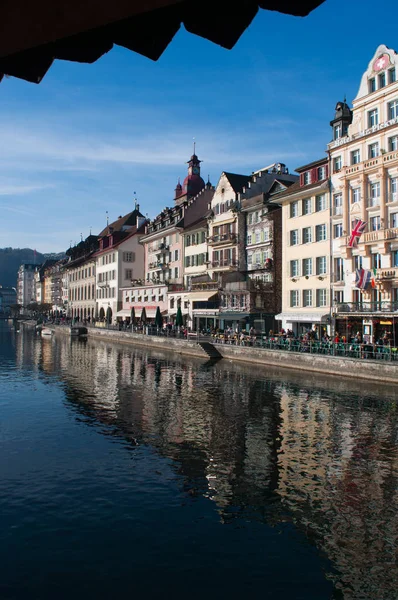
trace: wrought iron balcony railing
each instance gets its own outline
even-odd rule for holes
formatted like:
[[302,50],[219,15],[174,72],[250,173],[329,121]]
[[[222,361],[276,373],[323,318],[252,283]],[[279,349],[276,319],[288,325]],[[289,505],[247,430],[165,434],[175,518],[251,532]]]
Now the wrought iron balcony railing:
[[333,306],[333,312],[337,314],[358,313],[364,313],[368,314],[375,313],[389,313],[398,312],[398,301],[361,301],[363,302],[358,302],[338,303]]

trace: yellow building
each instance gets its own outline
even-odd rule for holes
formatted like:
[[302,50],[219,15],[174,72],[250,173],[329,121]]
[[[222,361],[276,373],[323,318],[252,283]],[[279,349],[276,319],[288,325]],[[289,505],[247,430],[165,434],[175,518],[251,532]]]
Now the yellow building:
[[297,335],[316,329],[320,335],[329,329],[330,317],[330,256],[328,166],[328,158],[319,160],[296,169],[300,176],[299,180],[286,190],[276,195],[271,202],[282,205],[282,313],[276,316],[285,330],[290,329]]
[[[333,130],[333,140],[329,145],[331,166],[333,283],[334,312],[336,316],[336,328],[342,333],[349,335],[358,331],[372,343],[385,334],[395,343],[394,315],[398,307],[398,84],[396,72],[398,67],[398,56],[395,51],[380,45],[362,77],[358,93],[350,110],[345,102],[337,104],[335,118],[331,123]],[[350,235],[359,220],[366,223],[366,228],[352,248],[350,245]]]

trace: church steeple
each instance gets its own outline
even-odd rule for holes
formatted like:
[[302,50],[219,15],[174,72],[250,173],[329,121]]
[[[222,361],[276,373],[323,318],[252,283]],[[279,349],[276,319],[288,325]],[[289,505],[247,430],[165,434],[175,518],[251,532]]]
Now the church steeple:
[[200,164],[201,162],[195,152],[196,148],[194,143],[193,153],[188,162],[188,175],[186,176],[182,185],[182,187],[179,181],[175,190],[175,200],[177,204],[196,195],[205,187],[205,183],[200,174]]

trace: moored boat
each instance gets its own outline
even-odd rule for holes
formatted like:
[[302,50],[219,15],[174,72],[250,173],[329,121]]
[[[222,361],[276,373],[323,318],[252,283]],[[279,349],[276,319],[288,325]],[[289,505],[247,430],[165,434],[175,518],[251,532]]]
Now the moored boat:
[[88,331],[87,327],[81,326],[72,326],[70,331],[71,333],[71,337],[83,338],[87,337],[88,333]]

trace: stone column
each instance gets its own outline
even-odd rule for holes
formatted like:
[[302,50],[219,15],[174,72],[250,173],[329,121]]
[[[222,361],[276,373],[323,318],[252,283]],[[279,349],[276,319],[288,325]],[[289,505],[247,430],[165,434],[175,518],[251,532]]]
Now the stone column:
[[379,171],[380,179],[380,217],[382,222],[381,229],[387,229],[388,227],[387,216],[386,203],[388,200],[387,196],[388,192],[387,185],[387,172],[385,168],[381,167]]
[[368,186],[368,180],[366,175],[362,173],[361,182],[361,218],[363,221],[367,221],[367,209],[366,211],[367,206]]

